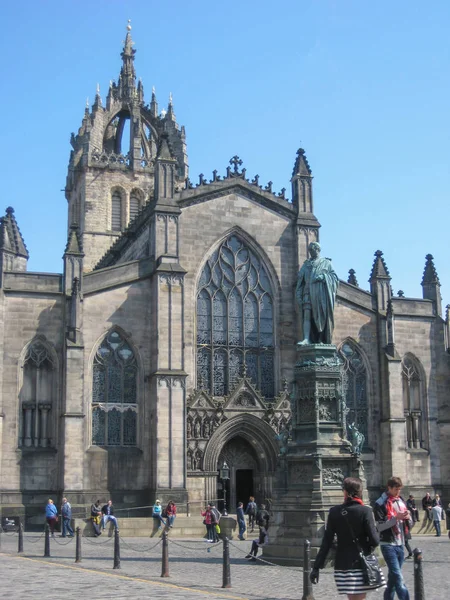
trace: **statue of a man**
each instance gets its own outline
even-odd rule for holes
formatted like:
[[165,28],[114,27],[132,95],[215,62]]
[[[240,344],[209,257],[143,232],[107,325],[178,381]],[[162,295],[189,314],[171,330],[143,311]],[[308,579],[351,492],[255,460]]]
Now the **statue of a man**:
[[298,345],[304,345],[320,343],[331,344],[334,325],[334,309],[336,293],[338,285],[338,278],[332,266],[330,259],[320,257],[321,246],[316,242],[311,242],[308,248],[310,256],[303,264],[298,274],[296,296],[302,315],[303,339]]

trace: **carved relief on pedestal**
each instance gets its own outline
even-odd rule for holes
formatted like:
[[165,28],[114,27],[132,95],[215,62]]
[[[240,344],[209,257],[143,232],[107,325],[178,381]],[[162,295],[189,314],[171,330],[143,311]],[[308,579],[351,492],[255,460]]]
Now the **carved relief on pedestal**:
[[313,472],[312,468],[312,464],[308,463],[294,463],[289,466],[289,479],[290,483],[294,485],[305,484],[311,484]]
[[322,461],[322,481],[324,487],[337,487],[341,486],[343,481],[349,474],[349,463],[342,461]]

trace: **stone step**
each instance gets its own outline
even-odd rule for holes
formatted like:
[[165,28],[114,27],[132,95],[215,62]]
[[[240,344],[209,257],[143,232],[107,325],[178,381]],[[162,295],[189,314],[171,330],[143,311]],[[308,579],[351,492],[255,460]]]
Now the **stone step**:
[[[412,536],[417,535],[436,535],[436,533],[433,522],[427,518],[417,521],[411,531]],[[447,526],[445,518],[444,520],[441,520],[441,531],[442,535],[447,535]]]
[[[118,517],[119,528],[121,536],[126,537],[158,537],[162,535],[163,529],[159,529],[160,522],[152,518],[122,518]],[[175,537],[195,537],[202,538],[206,535],[206,530],[201,517],[197,516],[193,516],[189,517],[180,515],[176,517],[173,528],[169,532]],[[82,535],[86,537],[94,537],[91,519],[73,519],[73,527],[81,527]],[[113,523],[109,522],[103,535],[113,536],[114,532],[114,528]]]

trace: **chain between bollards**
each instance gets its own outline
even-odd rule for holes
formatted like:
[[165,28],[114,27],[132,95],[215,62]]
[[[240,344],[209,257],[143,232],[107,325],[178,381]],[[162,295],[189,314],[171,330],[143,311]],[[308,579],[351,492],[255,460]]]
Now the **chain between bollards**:
[[414,556],[414,600],[425,600],[424,581],[423,572],[422,551],[416,547],[413,552]]
[[50,524],[46,523],[45,528],[45,538],[44,553],[44,557],[50,557],[50,530],[49,525]]
[[19,517],[18,530],[18,553],[22,553],[24,552],[23,545],[23,527],[21,519]]
[[119,569],[121,568],[120,551],[120,545],[119,530],[117,526],[116,526],[114,530],[114,562],[113,569]]
[[311,567],[310,566],[310,541],[305,539],[304,544],[304,548],[303,571],[303,593],[302,600],[314,600],[312,589],[312,584],[310,578]]
[[229,545],[229,540],[225,535],[223,538],[223,581],[222,588],[231,588],[230,562]]
[[76,553],[75,562],[79,564],[82,560],[81,549],[81,531],[80,527],[76,527]]
[[169,564],[168,541],[168,532],[165,528],[162,535],[162,566],[161,577],[169,577]]

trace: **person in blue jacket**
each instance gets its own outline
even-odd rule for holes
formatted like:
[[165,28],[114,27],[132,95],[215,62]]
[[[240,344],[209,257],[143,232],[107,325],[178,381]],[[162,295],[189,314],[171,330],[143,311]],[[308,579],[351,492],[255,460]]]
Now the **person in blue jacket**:
[[50,528],[51,537],[55,537],[54,533],[56,524],[58,521],[58,512],[56,507],[54,504],[52,499],[48,499],[48,502],[46,506],[46,520]]

